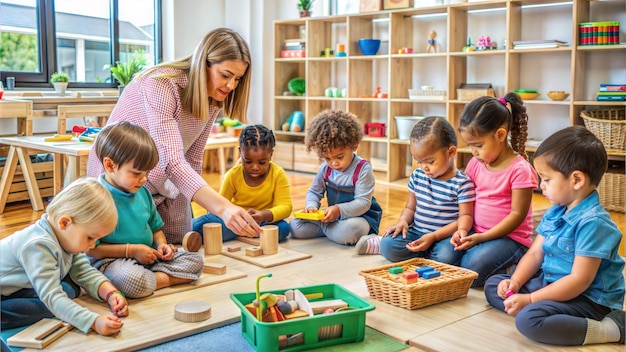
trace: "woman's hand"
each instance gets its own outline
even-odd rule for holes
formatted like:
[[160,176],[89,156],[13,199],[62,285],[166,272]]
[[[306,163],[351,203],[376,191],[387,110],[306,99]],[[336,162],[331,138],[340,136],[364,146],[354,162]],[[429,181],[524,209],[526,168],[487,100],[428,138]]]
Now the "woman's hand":
[[112,335],[117,333],[122,329],[123,323],[117,316],[109,315],[99,315],[92,325],[91,328],[101,335],[106,336]]
[[221,217],[227,227],[238,235],[245,237],[259,237],[261,229],[252,216],[242,208],[231,203],[229,203],[224,210]]

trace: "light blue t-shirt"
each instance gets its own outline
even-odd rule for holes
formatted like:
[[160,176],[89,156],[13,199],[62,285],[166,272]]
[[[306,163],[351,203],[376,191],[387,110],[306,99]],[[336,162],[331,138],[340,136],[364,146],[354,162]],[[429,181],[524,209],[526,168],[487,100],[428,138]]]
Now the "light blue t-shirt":
[[118,223],[114,231],[110,234],[102,238],[98,243],[121,244],[143,244],[151,247],[153,243],[153,233],[163,227],[164,223],[161,217],[158,213],[152,197],[149,191],[146,187],[142,187],[135,194],[124,192],[110,185],[105,179],[104,174],[99,177],[99,182],[103,184],[110,192],[115,203],[118,214]]
[[554,282],[571,273],[575,256],[601,258],[601,263],[595,278],[583,295],[598,304],[615,309],[622,309],[624,298],[624,278],[622,273],[624,266],[624,260],[618,255],[618,247],[622,236],[618,227],[611,219],[607,211],[600,205],[598,192],[594,191],[579,204],[565,214],[566,206],[553,206],[547,210],[537,228],[537,233],[545,238],[543,243],[544,259],[542,266],[545,280],[550,283]]

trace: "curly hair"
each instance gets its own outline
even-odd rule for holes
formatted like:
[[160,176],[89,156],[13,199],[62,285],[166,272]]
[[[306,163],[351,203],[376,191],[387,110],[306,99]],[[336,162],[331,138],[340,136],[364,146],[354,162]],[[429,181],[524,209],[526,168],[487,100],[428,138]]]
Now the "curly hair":
[[497,98],[486,96],[477,98],[470,102],[464,109],[461,114],[458,129],[461,132],[465,131],[472,135],[481,136],[495,131],[500,127],[504,126],[510,134],[510,141],[512,149],[528,160],[525,150],[525,145],[528,135],[528,117],[523,101],[519,95],[513,92],[509,92],[503,97],[504,103]]
[[362,126],[358,119],[354,114],[340,110],[324,110],[315,116],[308,126],[304,143],[308,152],[315,151],[321,157],[326,153],[337,148],[341,148],[357,146],[361,141],[364,135],[364,131]]

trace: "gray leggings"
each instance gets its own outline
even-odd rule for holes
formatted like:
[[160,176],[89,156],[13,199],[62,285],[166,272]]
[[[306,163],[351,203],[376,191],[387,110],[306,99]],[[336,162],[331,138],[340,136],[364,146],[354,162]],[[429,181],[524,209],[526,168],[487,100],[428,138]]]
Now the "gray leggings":
[[[569,301],[561,302],[548,300],[540,301],[529,304],[518,313],[515,319],[517,329],[525,336],[532,340],[543,343],[558,345],[582,345],[585,339],[587,330],[587,319],[601,320],[612,311],[610,308],[596,304],[583,296],[579,296]],[[497,284],[504,279],[510,279],[511,275],[492,275],[485,283],[484,290],[487,302],[497,309],[504,311],[503,299],[497,295]],[[531,293],[547,285],[542,274],[530,280],[520,289],[520,293]]]

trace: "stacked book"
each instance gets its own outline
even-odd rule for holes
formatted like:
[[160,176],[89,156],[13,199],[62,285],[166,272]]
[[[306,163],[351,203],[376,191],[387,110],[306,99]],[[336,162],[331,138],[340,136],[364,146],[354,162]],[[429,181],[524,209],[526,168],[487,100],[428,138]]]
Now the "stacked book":
[[600,84],[600,90],[597,92],[596,101],[626,101],[626,83],[622,84]]
[[596,45],[614,45],[619,44],[620,22],[618,21],[611,21],[607,22],[585,22],[579,24],[579,43],[581,46]]
[[306,43],[304,39],[286,39],[283,44],[281,52],[281,58],[302,58],[306,57],[305,52]]
[[567,46],[567,43],[562,41],[550,39],[548,40],[539,40],[517,41],[513,41],[513,49],[527,49],[548,48],[556,48],[560,47]]

